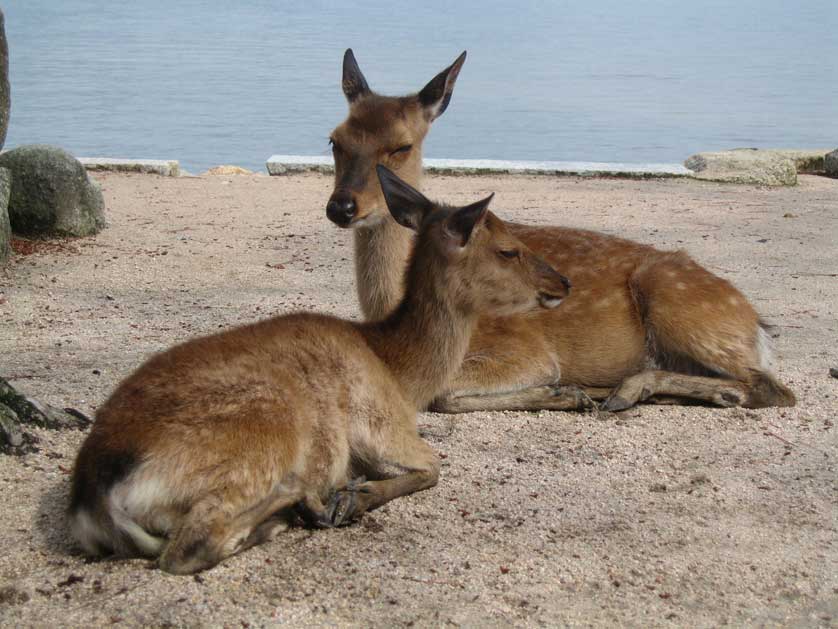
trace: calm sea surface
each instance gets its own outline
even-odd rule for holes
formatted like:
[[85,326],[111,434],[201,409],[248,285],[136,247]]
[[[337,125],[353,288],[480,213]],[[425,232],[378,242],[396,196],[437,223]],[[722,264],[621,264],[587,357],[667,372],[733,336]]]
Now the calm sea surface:
[[36,142],[58,144],[81,156],[179,159],[184,167],[195,172],[225,162],[261,170],[272,153],[327,155],[326,136],[347,112],[339,82],[343,50],[351,46],[372,88],[388,95],[416,91],[467,48],[469,54],[449,108],[429,137],[425,153],[428,157],[679,162],[694,151],[747,146],[838,147],[838,0],[705,0],[698,2],[596,0],[577,2],[426,0],[405,5],[394,2],[320,2],[160,0],[125,2],[87,0],[11,0],[2,3],[10,49],[12,108],[7,147]]

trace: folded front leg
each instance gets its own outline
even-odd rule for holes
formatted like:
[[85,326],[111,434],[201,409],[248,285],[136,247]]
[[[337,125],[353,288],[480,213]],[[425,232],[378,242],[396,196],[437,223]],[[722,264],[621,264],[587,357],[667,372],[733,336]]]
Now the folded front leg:
[[495,393],[463,395],[459,396],[455,393],[450,393],[434,401],[429,410],[442,413],[462,413],[466,412],[507,410],[520,411],[545,410],[588,410],[596,406],[596,400],[606,399],[611,389],[599,388],[583,388],[572,385],[557,385],[534,386],[516,391]]
[[370,481],[362,477],[354,480],[333,494],[325,508],[328,520],[332,526],[340,526],[396,498],[433,487],[437,484],[440,466],[439,459],[430,446],[415,433],[415,427],[405,426],[403,431],[394,426],[383,435],[379,433],[374,437],[376,453],[370,452],[371,448],[365,453],[364,470]]

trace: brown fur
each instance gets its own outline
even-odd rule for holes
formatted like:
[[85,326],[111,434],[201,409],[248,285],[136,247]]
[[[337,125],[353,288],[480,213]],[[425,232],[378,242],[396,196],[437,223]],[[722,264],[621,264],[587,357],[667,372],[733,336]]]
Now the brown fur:
[[[161,568],[172,573],[189,573],[212,567],[227,556],[267,540],[289,524],[295,510],[318,526],[337,526],[392,499],[436,485],[439,469],[437,456],[417,434],[415,413],[440,393],[465,354],[472,329],[481,311],[514,312],[536,309],[539,299],[563,297],[567,292],[564,279],[535,258],[485,210],[489,200],[458,210],[430,205],[423,210],[400,205],[397,193],[393,211],[422,229],[407,275],[407,290],[401,305],[387,318],[377,323],[358,324],[323,315],[304,313],[282,316],[183,343],[151,358],[119,386],[101,408],[76,460],[69,516],[75,536],[89,554],[158,555]],[[498,255],[498,247],[521,249],[521,259],[510,260]]]
[[[795,404],[794,394],[770,375],[768,341],[754,308],[734,286],[695,263],[683,252],[663,252],[638,243],[593,232],[559,227],[536,227],[507,223],[507,229],[570,279],[575,289],[561,308],[507,318],[486,317],[478,324],[462,367],[447,392],[434,405],[436,410],[452,412],[509,408],[571,408],[590,405],[591,398],[601,399],[614,389],[604,407],[615,411],[657,394],[666,395],[666,379],[656,378],[656,393],[648,387],[634,387],[627,379],[650,369],[709,379],[716,386],[735,386],[740,392],[735,403],[754,407]],[[401,270],[411,248],[411,236],[383,212],[383,198],[375,181],[369,178],[346,179],[347,165],[371,169],[376,160],[384,160],[406,180],[418,185],[421,177],[421,145],[428,129],[426,104],[416,95],[399,98],[381,98],[367,88],[358,100],[350,99],[349,117],[332,132],[342,149],[335,152],[336,176],[335,196],[352,197],[356,204],[355,237],[356,276],[362,313],[371,321],[385,316],[400,299]],[[695,392],[687,386],[669,386],[687,398],[729,404],[733,398],[708,395],[708,381],[696,381]],[[433,85],[445,85],[440,98],[449,99],[463,56],[419,92],[424,93]],[[391,164],[388,149],[408,135],[412,144],[410,159]],[[352,76],[362,76],[353,59]]]

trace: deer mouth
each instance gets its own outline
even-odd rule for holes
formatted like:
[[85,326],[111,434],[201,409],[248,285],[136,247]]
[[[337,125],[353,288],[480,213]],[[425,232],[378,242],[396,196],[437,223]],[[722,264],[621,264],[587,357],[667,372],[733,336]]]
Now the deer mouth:
[[369,213],[362,215],[355,214],[350,216],[342,213],[330,213],[327,208],[327,218],[336,226],[343,229],[348,229],[368,227],[373,226],[382,220],[373,213]]
[[558,307],[562,302],[565,296],[541,291],[538,295],[538,301],[541,306],[545,308],[552,309]]

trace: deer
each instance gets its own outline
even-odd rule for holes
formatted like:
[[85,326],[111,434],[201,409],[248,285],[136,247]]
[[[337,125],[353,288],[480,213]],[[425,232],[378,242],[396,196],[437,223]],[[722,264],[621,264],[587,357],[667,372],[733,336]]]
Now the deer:
[[378,322],[356,322],[309,312],[282,315],[185,342],[150,358],[118,386],[97,412],[93,426],[78,453],[73,472],[69,516],[71,532],[88,555],[157,556],[160,569],[173,574],[188,574],[212,568],[227,557],[273,538],[300,518],[318,528],[341,526],[398,497],[434,487],[441,469],[437,455],[418,434],[416,412],[439,395],[464,358],[472,331],[482,313],[509,315],[556,308],[569,294],[570,282],[529,250],[488,209],[492,196],[460,208],[433,202],[382,166],[377,170],[382,193],[394,221],[418,234],[405,275],[405,291],[397,308]]
[[[592,231],[556,226],[532,226],[506,221],[506,229],[569,278],[575,289],[560,309],[503,318],[491,312],[479,320],[462,365],[445,392],[430,404],[431,410],[448,413],[488,410],[584,410],[595,406],[616,413],[640,402],[691,403],[754,408],[795,405],[795,394],[774,376],[770,337],[762,320],[745,296],[728,281],[708,271],[683,251],[663,251],[637,242]],[[446,111],[466,55],[466,51],[416,93],[397,97],[385,96],[371,90],[350,48],[343,58],[342,89],[349,105],[348,117],[330,133],[335,168],[334,188],[326,206],[327,217],[339,227],[353,230],[356,287],[361,310],[367,321],[385,317],[399,301],[404,290],[403,272],[414,238],[386,213],[381,188],[373,175],[378,164],[386,165],[412,186],[422,185],[422,144],[433,122]]]

